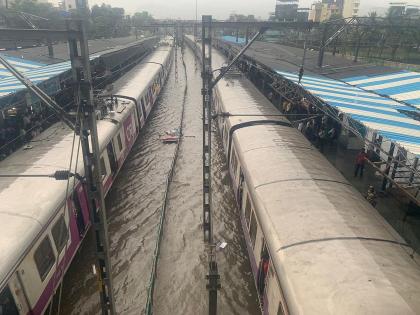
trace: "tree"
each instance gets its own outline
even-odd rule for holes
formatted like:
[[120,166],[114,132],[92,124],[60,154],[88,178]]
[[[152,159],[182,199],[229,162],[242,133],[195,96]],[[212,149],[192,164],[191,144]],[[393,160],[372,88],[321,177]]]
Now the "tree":
[[[8,27],[29,28],[29,22],[24,20],[26,18],[38,27],[43,28],[52,26],[54,28],[58,27],[57,23],[59,23],[60,19],[59,11],[55,8],[49,3],[39,2],[36,0],[16,0],[9,5],[9,9],[1,10],[1,14],[5,17]],[[26,17],[21,13],[27,13]]]
[[153,16],[146,11],[141,11],[143,12],[137,12],[133,15],[131,19],[132,21],[132,25],[139,28],[144,25],[151,24],[154,20]]
[[36,0],[16,0],[10,4],[10,8],[13,10],[27,13],[46,18],[58,18],[58,11],[53,7],[51,3],[43,2],[39,2]]
[[129,20],[126,19],[123,8],[112,7],[109,5],[102,4],[101,6],[94,5],[91,10],[91,18],[90,33],[91,37],[96,38],[105,38],[125,36],[129,35],[130,29]]

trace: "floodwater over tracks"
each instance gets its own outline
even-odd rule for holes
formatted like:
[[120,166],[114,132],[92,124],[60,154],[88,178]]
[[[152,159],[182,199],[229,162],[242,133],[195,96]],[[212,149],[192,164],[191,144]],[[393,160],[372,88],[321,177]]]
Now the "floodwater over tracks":
[[[143,314],[146,305],[147,291],[155,245],[160,212],[164,197],[166,176],[170,169],[175,146],[161,143],[158,136],[166,131],[179,126],[183,102],[185,106],[184,129],[174,174],[169,193],[154,296],[154,314],[206,314],[208,297],[206,289],[207,260],[201,227],[202,217],[202,170],[201,161],[202,143],[201,120],[201,83],[200,72],[190,49],[185,49],[183,56],[186,65],[184,69],[179,49],[177,64],[177,78],[173,64],[168,82],[118,177],[106,199],[108,215],[115,297],[117,314]],[[213,146],[213,173],[214,231],[216,240],[225,240],[229,246],[217,253],[222,288],[219,293],[219,314],[259,314],[259,308],[238,215],[220,142],[216,134]],[[92,266],[95,262],[93,234],[89,233],[64,280],[61,314],[96,314],[100,312],[97,280],[92,273]],[[187,92],[183,94],[187,83]]]

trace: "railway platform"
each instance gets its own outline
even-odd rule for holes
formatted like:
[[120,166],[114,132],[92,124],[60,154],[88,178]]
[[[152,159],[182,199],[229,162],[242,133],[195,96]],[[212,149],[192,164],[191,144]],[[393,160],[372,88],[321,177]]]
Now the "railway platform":
[[366,163],[363,177],[354,177],[354,169],[355,161],[358,150],[353,150],[344,148],[338,145],[325,147],[324,154],[327,158],[362,195],[365,196],[370,185],[374,186],[377,193],[377,203],[375,207],[379,212],[388,222],[413,248],[416,252],[420,252],[420,213],[418,208],[411,207],[402,196],[395,191],[391,193],[381,191],[383,180],[382,176],[370,165]]
[[[304,55],[303,49],[265,42],[256,42],[246,51],[241,68],[259,89],[281,110],[286,102],[299,103],[302,97],[331,106],[336,114],[347,116],[346,120],[355,120],[359,130],[363,130],[362,137],[347,137],[341,145],[326,146],[323,153],[328,159],[364,197],[370,185],[374,186],[377,193],[377,209],[418,253],[420,249],[420,208],[403,193],[406,188],[419,199],[418,179],[412,184],[404,185],[405,175],[409,169],[415,174],[413,178],[418,178],[419,169],[418,156],[419,158],[420,132],[419,124],[420,116],[419,104],[420,73],[361,61],[355,62],[338,54],[325,53],[323,67],[318,67],[318,51],[308,50],[305,55],[303,80],[299,82],[298,75]],[[364,147],[369,151],[379,138],[383,141],[380,148],[382,163],[379,168],[375,168],[370,164],[365,166],[364,178],[354,177],[355,158],[359,150]],[[217,43],[225,54],[232,55],[243,42],[225,37]],[[384,186],[384,169],[388,166],[400,161],[399,155],[404,152],[406,165],[404,171],[399,172],[400,163],[393,171],[386,171],[391,177]],[[390,181],[400,185],[404,189],[396,189]],[[400,132],[404,133],[404,137],[396,136]]]

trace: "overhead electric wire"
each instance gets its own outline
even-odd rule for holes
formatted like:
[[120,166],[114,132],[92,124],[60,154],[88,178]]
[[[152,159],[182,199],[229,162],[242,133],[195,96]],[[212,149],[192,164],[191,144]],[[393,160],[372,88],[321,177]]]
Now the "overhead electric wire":
[[[339,118],[338,115],[339,111],[335,112],[331,106],[325,103],[317,97],[305,90],[303,86],[292,81],[278,74],[274,74],[257,65],[250,63],[248,65],[269,76],[274,82],[279,77],[298,87],[295,92],[301,97],[305,97],[311,99],[310,103],[316,107],[321,112],[332,119],[345,129],[351,132],[364,142],[378,150],[386,156],[392,159],[389,161],[384,159],[379,155],[380,159],[390,166],[394,164],[402,168],[408,168],[416,177],[420,177],[420,170],[415,169],[411,164],[407,165],[408,159],[407,155],[400,151],[396,159],[394,156],[390,156],[384,149],[363,136],[357,128],[355,127],[352,118],[348,119],[348,125],[344,124]],[[420,202],[412,195],[407,191],[405,191],[411,187],[403,187],[393,179],[381,172],[383,176],[395,184],[400,189],[405,192],[407,196],[418,204]],[[294,102],[283,95],[277,88],[272,85],[269,86],[277,93],[291,102]],[[394,142],[391,140],[383,137],[382,143],[387,142]],[[230,46],[229,50],[234,52],[237,48]],[[405,159],[406,160],[400,160],[398,156],[404,155]],[[287,60],[281,60],[294,65],[296,64]],[[303,93],[304,90],[307,93]]]
[[[64,211],[64,214],[68,213],[69,218],[67,232],[67,236],[68,238],[64,250],[63,261],[64,259],[64,266],[66,266],[67,260],[67,254],[69,239],[71,235],[70,222],[71,218],[71,214],[68,210],[68,197],[70,182],[70,176],[67,180]],[[68,170],[71,174],[74,155],[74,149],[77,133],[76,128],[73,132],[72,146]],[[60,284],[60,288],[58,300],[58,305],[57,309],[58,315],[60,314],[61,304],[62,289],[62,285],[64,280],[64,275],[63,273]],[[78,144],[75,166],[74,170],[74,174],[77,174],[77,168],[78,164],[79,152],[81,144],[81,137],[79,136],[78,140]],[[77,105],[76,116],[76,126],[78,126],[80,121],[80,100]],[[76,183],[76,177],[73,181],[73,186],[71,191],[73,195]],[[59,262],[59,258],[60,254],[59,252],[56,263],[55,271],[56,273]],[[53,283],[53,290],[55,290],[55,283]],[[54,303],[52,299],[51,304]]]

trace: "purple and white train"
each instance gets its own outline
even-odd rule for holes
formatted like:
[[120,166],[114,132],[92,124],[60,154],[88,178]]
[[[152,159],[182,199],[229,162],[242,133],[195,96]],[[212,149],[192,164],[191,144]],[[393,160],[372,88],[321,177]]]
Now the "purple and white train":
[[[69,189],[66,194],[67,182],[46,178],[1,178],[0,183],[0,315],[30,314],[35,315],[44,313],[79,247],[90,225],[90,221],[85,187],[82,183],[70,181]],[[114,111],[98,121],[98,131],[101,153],[101,164],[103,172],[103,188],[108,192],[142,128],[164,84],[169,72],[173,55],[171,46],[160,46],[127,74],[114,83],[114,94],[124,96],[119,99]],[[58,170],[68,169],[71,152],[73,132],[58,122],[35,138],[29,150],[21,149],[0,163],[1,174],[50,174]],[[75,149],[73,161],[78,161],[78,172],[83,174],[83,165],[81,152],[77,158]]]

